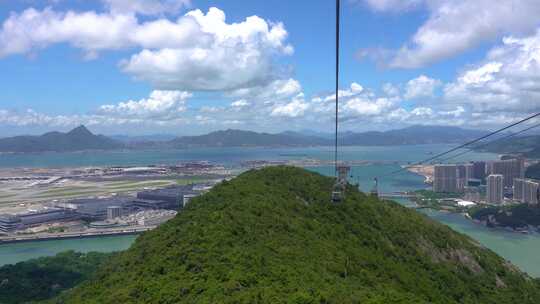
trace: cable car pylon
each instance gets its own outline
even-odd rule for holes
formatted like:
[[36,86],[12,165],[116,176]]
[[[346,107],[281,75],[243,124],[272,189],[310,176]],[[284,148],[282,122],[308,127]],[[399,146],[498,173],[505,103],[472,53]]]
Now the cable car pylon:
[[378,197],[379,197],[378,184],[378,179],[376,176],[374,179],[374,185],[372,189],[370,194],[373,196]]

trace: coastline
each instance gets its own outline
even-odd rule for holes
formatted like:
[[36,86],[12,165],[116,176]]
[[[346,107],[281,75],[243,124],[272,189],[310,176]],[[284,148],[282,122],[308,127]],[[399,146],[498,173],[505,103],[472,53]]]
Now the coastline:
[[82,233],[65,233],[45,234],[37,235],[15,236],[4,236],[0,237],[0,245],[26,242],[47,241],[56,240],[71,239],[94,238],[104,237],[111,236],[134,235],[142,233],[156,228],[156,225],[151,227],[129,228],[115,230],[97,231],[88,232]]

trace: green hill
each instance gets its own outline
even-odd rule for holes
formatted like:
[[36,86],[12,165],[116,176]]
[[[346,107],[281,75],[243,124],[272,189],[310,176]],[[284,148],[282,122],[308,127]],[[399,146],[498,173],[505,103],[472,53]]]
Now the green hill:
[[71,288],[77,284],[90,277],[96,270],[96,266],[101,264],[113,254],[101,253],[89,253],[85,254],[68,251],[52,257],[44,257],[19,263],[12,265],[5,265],[0,268],[0,303],[5,304],[12,304],[25,303],[31,301],[47,299],[57,295],[63,290]]
[[51,303],[540,303],[540,285],[494,253],[465,236],[418,213],[392,202],[365,196],[350,186],[346,200],[339,204],[329,204],[332,179],[302,169],[287,167],[273,167],[245,173],[231,181],[222,183],[206,194],[193,200],[188,207],[175,218],[156,229],[141,235],[130,249],[113,257],[101,267],[93,278],[61,296]]

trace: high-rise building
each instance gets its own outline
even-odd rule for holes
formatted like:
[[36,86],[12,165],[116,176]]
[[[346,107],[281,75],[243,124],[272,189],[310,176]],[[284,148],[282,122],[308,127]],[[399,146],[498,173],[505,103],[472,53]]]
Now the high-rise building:
[[526,180],[521,178],[515,178],[513,181],[513,199],[518,202],[524,202],[524,196],[525,184]]
[[539,190],[540,186],[540,182],[535,180],[527,179],[514,179],[514,189],[513,187],[514,195],[514,200],[520,202],[529,204],[534,205],[538,204]]
[[524,202],[531,205],[535,205],[538,204],[538,200],[540,184],[538,181],[531,180],[527,180],[525,184],[524,191]]
[[457,191],[459,192],[463,192],[465,188],[468,184],[468,181],[473,178],[473,164],[468,163],[470,164],[461,164],[457,165]]
[[504,187],[508,187],[508,188],[513,186],[513,180],[516,178],[524,178],[524,159],[510,159],[508,160],[494,161],[489,163],[487,167],[487,174],[498,174],[503,175],[504,178],[503,183]]
[[456,165],[444,164],[434,165],[434,170],[433,191],[438,192],[458,192],[458,170]]
[[476,161],[472,163],[473,165],[473,178],[482,180],[483,181],[485,179],[486,175],[486,163],[483,161]]
[[118,206],[110,206],[108,207],[107,208],[107,219],[109,220],[113,220],[121,216],[121,212],[122,208]]
[[500,174],[492,174],[487,176],[487,181],[486,202],[493,204],[501,204],[503,201],[504,178],[502,174]]

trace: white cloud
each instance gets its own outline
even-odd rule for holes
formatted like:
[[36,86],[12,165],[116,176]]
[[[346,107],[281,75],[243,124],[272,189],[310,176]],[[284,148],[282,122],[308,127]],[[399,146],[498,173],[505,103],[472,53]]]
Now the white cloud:
[[469,107],[476,112],[508,111],[522,113],[532,112],[540,110],[540,30],[535,34],[525,38],[507,37],[503,39],[503,44],[491,50],[483,62],[463,71],[454,82],[447,84],[444,89],[445,100],[451,103],[464,105]]
[[381,97],[374,100],[364,98],[356,97],[351,99],[350,99],[345,102],[343,108],[345,115],[350,116],[371,116],[380,115],[395,106],[395,100],[390,99]]
[[83,49],[86,53],[91,53],[106,49],[122,49],[128,44],[127,34],[137,25],[136,17],[129,15],[120,15],[98,14],[94,12],[75,13],[71,11],[64,13],[56,12],[49,8],[40,11],[30,8],[19,14],[13,13],[3,22],[0,34],[0,57],[15,54],[22,54],[46,47],[52,44],[66,42],[77,48]]
[[184,112],[186,109],[186,100],[192,96],[191,93],[183,91],[159,91],[158,90],[151,92],[149,98],[136,101],[131,100],[113,105],[104,105],[100,107],[98,113],[102,115],[126,118],[150,118],[162,120],[168,120],[178,118],[178,114]]
[[433,97],[435,89],[441,85],[441,81],[439,80],[430,78],[424,75],[420,75],[420,76],[411,80],[407,82],[405,95],[403,96],[407,99],[411,99],[427,97]]
[[231,106],[237,108],[241,108],[246,107],[250,105],[250,103],[244,99],[239,99],[241,100],[237,100],[231,103]]
[[302,95],[295,98],[290,102],[282,105],[278,105],[272,110],[271,115],[272,116],[288,117],[293,118],[298,117],[304,115],[305,111],[309,109],[309,104],[305,102]]
[[[419,28],[407,44],[403,45],[394,55],[387,64],[391,67],[400,68],[418,68],[458,54],[477,46],[483,42],[492,41],[503,35],[510,33],[515,34],[527,34],[533,32],[538,25],[538,17],[540,13],[540,2],[536,0],[498,1],[495,5],[493,0],[455,0],[451,1],[431,0],[406,1],[388,0],[365,0],[375,11],[402,11],[421,5],[428,10],[429,14],[428,20]],[[381,52],[375,49],[370,52]]]
[[302,92],[302,87],[298,80],[290,78],[288,79],[278,79],[264,85],[259,85],[248,88],[238,89],[227,93],[226,96],[231,97],[252,100],[258,103],[269,104],[291,99]]
[[157,50],[151,50],[145,49],[121,64],[123,71],[134,76],[138,79],[149,81],[157,88],[166,89],[202,90],[230,90],[268,83],[273,76],[272,57],[277,54],[288,55],[292,53],[292,47],[285,43],[287,32],[282,23],[269,24],[264,20],[256,16],[248,17],[244,22],[227,24],[224,12],[216,8],[211,8],[206,15],[199,10],[191,11],[183,18],[191,18],[196,21],[204,35],[210,36],[210,43],[205,46],[182,48],[165,48]]
[[400,93],[400,91],[398,87],[390,83],[384,83],[382,87],[382,91],[388,96],[398,96]]
[[173,21],[163,18],[141,22],[135,14],[116,9],[117,5],[168,5],[176,1],[138,1],[134,2],[114,1],[111,11],[99,13],[93,11],[81,12],[59,12],[47,7],[43,10],[27,9],[20,13],[12,13],[3,23],[0,30],[0,57],[17,54],[31,53],[54,44],[66,43],[83,51],[86,59],[95,59],[102,50],[140,49],[129,58],[121,61],[120,66],[122,70],[138,79],[150,82],[156,89],[200,91],[217,90],[228,90],[265,85],[275,78],[275,69],[274,57],[293,54],[293,47],[286,42],[288,34],[282,23],[270,23],[256,16],[252,16],[239,23],[226,23],[225,13],[217,8],[210,8],[206,14],[199,10],[193,10]]
[[145,15],[154,15],[166,13],[173,14],[188,6],[190,6],[191,2],[190,0],[101,0],[112,13],[129,14],[135,13]]

